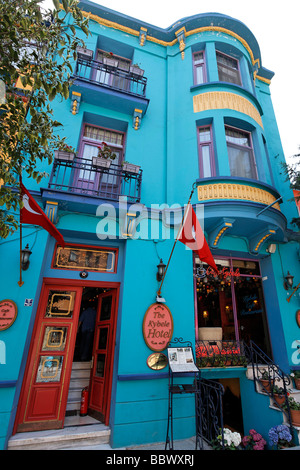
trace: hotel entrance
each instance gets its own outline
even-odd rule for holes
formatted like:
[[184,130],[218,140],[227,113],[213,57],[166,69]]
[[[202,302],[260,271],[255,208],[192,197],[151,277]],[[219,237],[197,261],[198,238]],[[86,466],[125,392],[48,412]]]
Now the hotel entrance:
[[43,284],[26,368],[19,403],[15,425],[14,433],[21,432],[63,428],[68,401],[70,380],[74,363],[84,362],[89,364],[88,389],[89,387],[88,414],[107,425],[109,421],[110,401],[117,312],[118,286],[114,283],[98,283],[90,281],[74,281],[60,280],[59,285],[56,280],[46,279]]

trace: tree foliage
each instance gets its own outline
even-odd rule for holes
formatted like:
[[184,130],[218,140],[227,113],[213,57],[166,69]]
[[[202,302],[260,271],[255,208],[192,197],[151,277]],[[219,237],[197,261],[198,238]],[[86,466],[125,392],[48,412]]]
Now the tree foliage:
[[[78,0],[62,0],[62,10],[58,0],[53,0],[54,8],[46,11],[40,8],[40,0],[0,0],[0,78],[5,84],[6,98],[0,107],[0,235],[4,238],[18,229],[18,210],[20,205],[19,178],[21,173],[39,182],[45,174],[37,170],[37,162],[46,160],[51,165],[54,149],[64,149],[65,139],[58,136],[57,129],[61,124],[53,118],[53,112],[51,102],[56,96],[66,100],[69,95],[70,78],[72,73],[72,64],[76,58],[76,50],[78,46],[84,46],[84,42],[76,36],[79,29],[87,36],[89,35],[88,22],[78,7]],[[17,87],[20,82],[22,90]]]

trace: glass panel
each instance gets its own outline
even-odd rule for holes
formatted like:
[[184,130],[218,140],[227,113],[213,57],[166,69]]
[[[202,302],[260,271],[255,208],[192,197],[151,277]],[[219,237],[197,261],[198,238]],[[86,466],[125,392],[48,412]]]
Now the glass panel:
[[102,321],[109,320],[111,315],[112,301],[112,296],[106,296],[108,297],[103,297],[101,307],[100,321]]
[[67,327],[51,326],[47,326],[45,329],[44,337],[42,347],[42,351],[50,350],[57,351],[63,351],[65,347],[66,341],[67,332],[68,328]]
[[255,275],[260,275],[260,270],[259,263],[254,261],[244,260],[232,260],[233,269],[239,269],[240,274]]
[[63,362],[63,356],[41,356],[39,362],[36,379],[36,383],[53,382],[59,382],[60,380]]
[[199,140],[201,143],[204,142],[210,142],[211,140],[210,127],[205,127],[207,128],[200,128],[199,131]]
[[106,349],[108,334],[108,328],[101,328],[99,332],[98,349]]
[[203,146],[201,147],[202,153],[202,157],[203,173],[203,177],[210,177],[211,175],[211,170],[210,151],[210,147],[208,144],[207,146]]
[[90,181],[94,181],[95,177],[95,171],[91,171],[91,167],[90,167],[92,160],[92,158],[97,156],[99,150],[97,146],[96,146],[85,144],[83,153],[82,158],[85,159],[82,163],[84,165],[88,165],[89,169],[80,169],[79,173],[79,177],[80,179],[84,179]]
[[228,146],[228,151],[229,161],[231,176],[233,176],[256,179],[256,177],[254,169],[252,163],[252,154],[250,150],[244,149],[239,149],[234,147]]
[[105,360],[106,358],[105,354],[98,354],[97,356],[96,369],[95,373],[96,377],[104,377]]
[[240,333],[240,339],[248,343],[251,338],[260,348],[268,354],[271,352],[268,349],[269,345],[268,330],[266,319],[263,294],[261,278],[241,277],[235,285],[235,291],[237,310],[237,315]]
[[84,129],[84,137],[95,140],[99,141],[100,143],[104,141],[108,144],[113,144],[121,146],[123,145],[123,135],[119,133],[112,131],[87,125]]
[[224,55],[217,52],[217,61],[219,77],[219,80],[240,85],[241,85],[241,81],[238,66],[238,60],[235,59]]
[[72,318],[73,314],[74,305],[75,297],[76,293],[71,291],[58,291],[50,290],[48,297],[48,302],[46,307],[45,318],[55,318],[57,317]]
[[199,65],[201,66],[196,66],[196,84],[203,84],[204,82],[204,69],[203,65]]
[[87,249],[67,246],[64,248],[58,245],[53,267],[65,269],[88,269],[97,271],[114,272],[115,268],[115,264],[116,252],[98,249]]
[[194,54],[194,64],[196,65],[205,63],[204,62],[204,56],[203,52],[199,52]]
[[226,127],[225,129],[226,137],[226,141],[232,143],[233,143],[239,146],[244,146],[251,147],[250,136],[249,134],[238,130],[232,129]]

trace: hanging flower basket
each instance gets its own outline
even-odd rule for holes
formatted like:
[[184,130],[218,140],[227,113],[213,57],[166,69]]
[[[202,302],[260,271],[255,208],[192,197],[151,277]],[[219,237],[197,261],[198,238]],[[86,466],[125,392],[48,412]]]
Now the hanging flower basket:
[[140,167],[140,166],[126,162],[123,162],[122,165],[123,172],[124,171],[128,173],[132,173],[136,174],[139,173]]
[[111,164],[111,161],[112,160],[101,157],[93,157],[92,160],[92,165],[95,167],[109,169]]
[[130,65],[130,73],[132,73],[134,75],[141,77],[144,75],[144,69],[143,71],[140,67],[136,65],[132,65],[131,67]]
[[70,162],[74,162],[73,161],[75,157],[75,153],[73,152],[60,150],[56,150],[54,154],[54,158],[57,160]]

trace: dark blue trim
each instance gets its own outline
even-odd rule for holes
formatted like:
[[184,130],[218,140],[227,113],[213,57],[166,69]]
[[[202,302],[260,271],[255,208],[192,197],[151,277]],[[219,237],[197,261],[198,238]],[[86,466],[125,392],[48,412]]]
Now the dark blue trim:
[[160,378],[164,378],[164,379],[169,377],[169,374],[167,373],[161,373],[157,372],[157,373],[135,374],[118,375],[117,377],[119,381],[123,381],[142,380],[150,380]]
[[8,388],[15,387],[17,383],[17,380],[11,380],[9,381],[0,381],[0,388]]
[[218,26],[229,30],[241,37],[246,41],[253,53],[255,61],[259,58],[258,75],[267,79],[271,79],[275,74],[259,64],[262,64],[260,49],[257,41],[255,37],[248,27],[240,21],[227,15],[212,12],[194,15],[189,17],[183,18],[175,22],[169,27],[165,29],[158,27],[97,4],[89,0],[81,0],[78,6],[83,10],[98,16],[104,19],[132,29],[139,32],[141,27],[147,28],[147,35],[154,37],[163,41],[170,42],[177,38],[175,33],[180,29],[184,27],[187,33],[196,29],[213,25],[214,27]]

